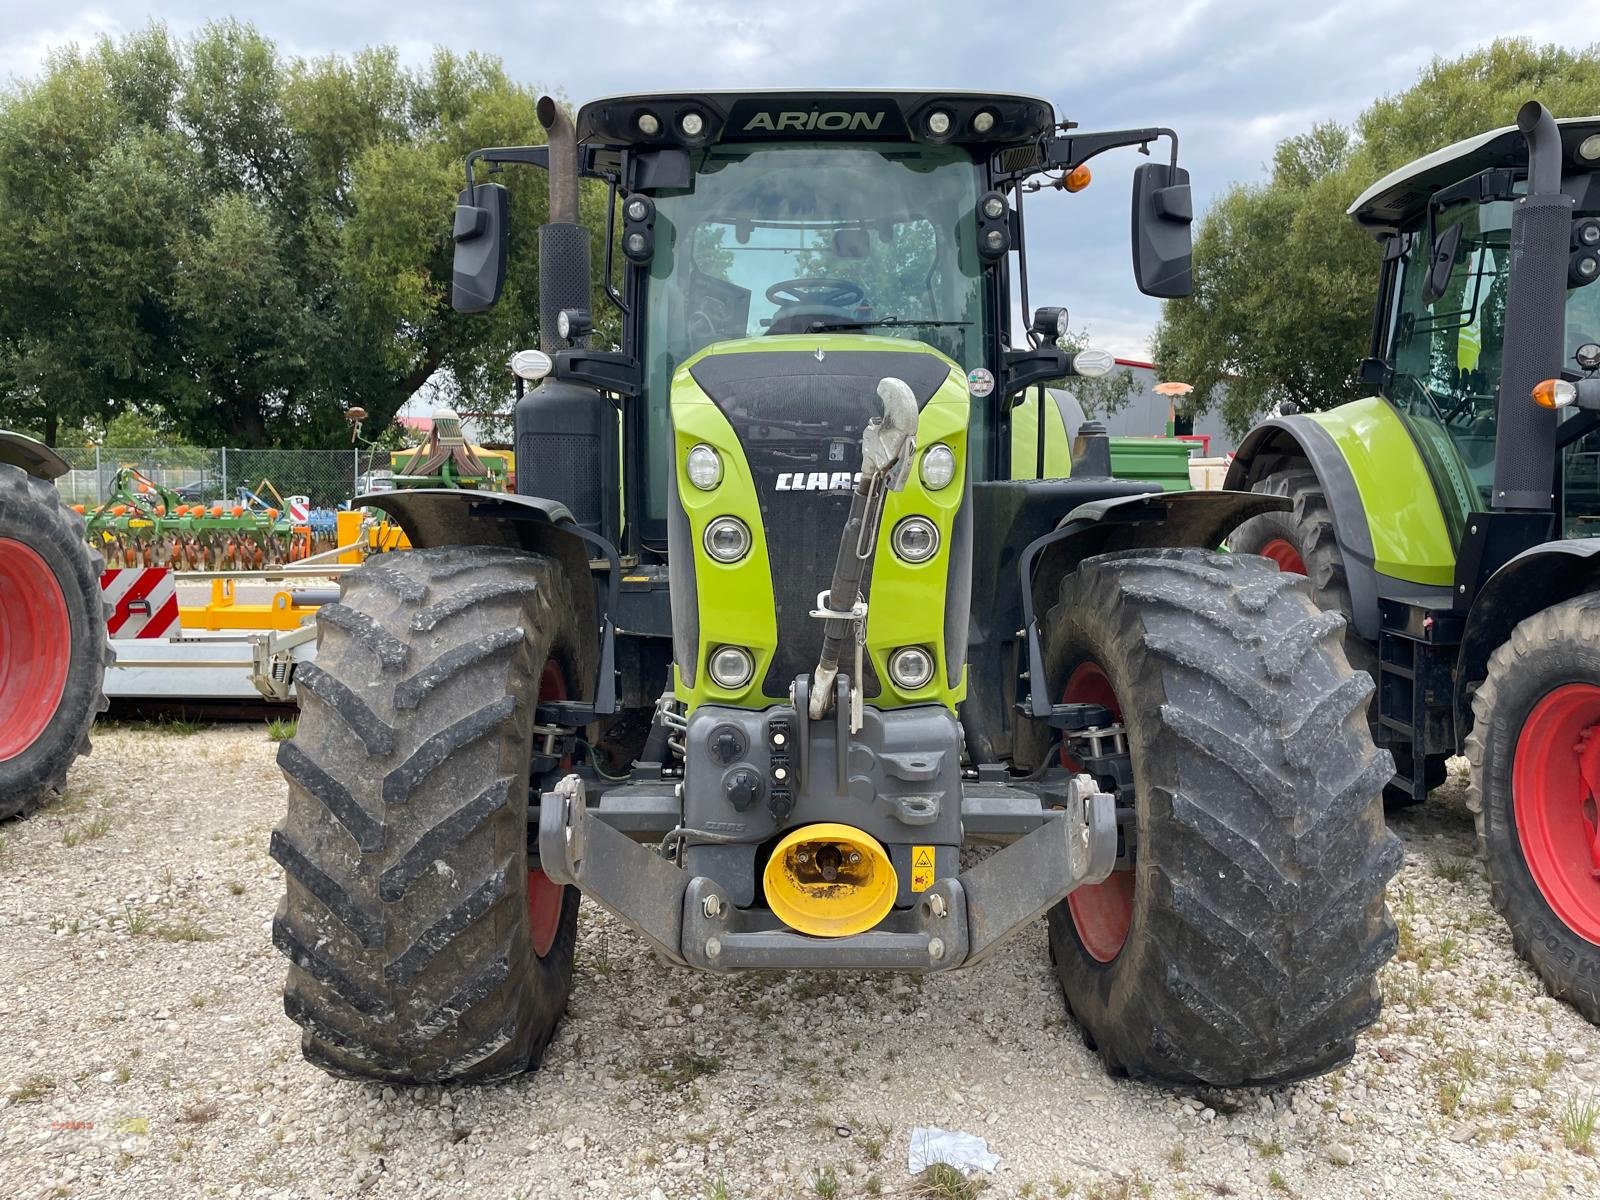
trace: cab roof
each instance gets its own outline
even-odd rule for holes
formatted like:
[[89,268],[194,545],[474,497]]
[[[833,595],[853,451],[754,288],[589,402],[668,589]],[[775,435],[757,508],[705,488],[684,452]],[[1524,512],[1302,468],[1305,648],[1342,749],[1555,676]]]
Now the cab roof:
[[[1526,167],[1527,149],[1525,138],[1515,126],[1508,126],[1472,136],[1423,156],[1383,177],[1363,192],[1346,211],[1358,224],[1379,234],[1394,232],[1421,216],[1428,198],[1441,188],[1493,168]],[[1579,160],[1576,149],[1587,138],[1600,132],[1600,116],[1560,118],[1556,122],[1562,139],[1564,165],[1569,169],[1600,170],[1600,161]]]
[[[726,142],[779,140],[789,137],[804,140],[874,140],[996,147],[1034,141],[1057,124],[1053,108],[1047,100],[1015,94],[962,91],[907,91],[811,89],[805,90],[666,92],[616,96],[591,101],[581,106],[575,122],[579,142],[595,146],[654,148],[699,146]],[[930,119],[941,112],[949,117],[948,131],[941,133],[930,127]],[[684,118],[693,114],[700,118],[700,132],[691,135],[683,129]]]

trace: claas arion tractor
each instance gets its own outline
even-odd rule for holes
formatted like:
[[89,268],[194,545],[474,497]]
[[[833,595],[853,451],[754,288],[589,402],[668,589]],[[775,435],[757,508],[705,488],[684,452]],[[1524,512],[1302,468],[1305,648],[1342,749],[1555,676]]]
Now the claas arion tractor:
[[1306,574],[1318,602],[1347,616],[1346,654],[1378,682],[1370,713],[1374,734],[1401,767],[1388,789],[1396,804],[1419,803],[1444,778],[1446,757],[1464,750],[1471,763],[1469,798],[1495,905],[1510,924],[1515,944],[1555,993],[1600,1022],[1600,538],[1600,286],[1600,116],[1558,120],[1531,100],[1510,126],[1432,152],[1375,183],[1352,204],[1349,214],[1384,245],[1371,348],[1361,373],[1377,394],[1321,413],[1280,416],[1255,429],[1240,447],[1227,483],[1288,499],[1293,508],[1252,518],[1229,539],[1233,550],[1271,556],[1287,570]]
[[[538,106],[547,144],[475,151],[454,218],[456,308],[476,312],[496,302],[511,262],[507,188],[479,173],[522,163],[549,173],[549,221],[538,229],[539,348],[516,353],[516,495],[421,489],[375,496],[416,546],[346,574],[341,602],[319,610],[319,656],[297,676],[304,715],[279,759],[290,784],[289,812],[270,844],[288,879],[273,938],[291,962],[284,999],[309,1060],[340,1076],[388,1080],[493,1080],[536,1066],[567,1001],[582,895],[613,913],[666,961],[705,971],[949,971],[976,966],[1041,915],[1066,1002],[1109,1068],[1139,1076],[1230,1085],[1295,1080],[1341,1064],[1380,1005],[1374,976],[1396,944],[1382,892],[1401,855],[1380,808],[1391,759],[1374,748],[1365,719],[1370,680],[1347,663],[1340,617],[1318,611],[1307,584],[1260,557],[1214,553],[1227,529],[1287,502],[1248,493],[1171,493],[1111,477],[1104,436],[1084,436],[1070,479],[1032,478],[1040,454],[1012,463],[1012,407],[1043,382],[1106,371],[1110,355],[1059,349],[1065,311],[1042,307],[1014,331],[1012,295],[1027,312],[1023,196],[1086,183],[1089,160],[1116,147],[1160,148],[1132,177],[1132,261],[1145,294],[1188,291],[1191,197],[1170,129],[1080,132],[1039,99],[1003,94],[847,91],[631,95],[584,104],[574,120],[548,97]],[[592,347],[590,237],[577,219],[580,178],[609,195],[604,292],[621,316],[616,347]]]

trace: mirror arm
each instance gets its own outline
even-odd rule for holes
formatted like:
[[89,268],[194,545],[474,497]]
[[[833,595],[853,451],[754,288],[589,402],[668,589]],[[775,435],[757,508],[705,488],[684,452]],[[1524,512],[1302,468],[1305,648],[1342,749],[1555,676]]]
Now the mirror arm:
[[639,361],[624,353],[596,351],[575,348],[556,352],[551,377],[564,381],[585,384],[606,392],[629,398],[636,397],[642,392],[642,373]]
[[549,149],[547,145],[485,148],[470,152],[466,159],[466,174],[468,186],[474,186],[474,162],[481,161],[494,164],[521,163],[548,169],[549,161]]
[[1120,147],[1139,146],[1142,153],[1148,153],[1149,144],[1164,137],[1171,140],[1170,165],[1176,169],[1178,162],[1178,136],[1174,130],[1166,127],[1146,128],[1071,135],[1047,140],[1042,147],[1045,170],[1061,169],[1068,172],[1104,152]]
[[617,177],[608,177],[608,203],[604,261],[604,289],[609,300],[619,313],[626,317],[629,311],[626,301],[617,291],[613,283],[613,265],[618,183]]
[[1006,350],[1003,355],[1002,395],[1007,398],[1020,395],[1030,386],[1068,377],[1073,374],[1071,353],[1053,346],[1046,346],[1024,350]]

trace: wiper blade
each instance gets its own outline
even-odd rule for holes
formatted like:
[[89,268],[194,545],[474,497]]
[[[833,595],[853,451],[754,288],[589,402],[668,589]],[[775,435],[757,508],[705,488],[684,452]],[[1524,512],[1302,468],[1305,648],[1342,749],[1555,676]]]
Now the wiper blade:
[[818,332],[867,328],[904,326],[909,327],[954,327],[971,325],[972,321],[905,318],[893,316],[884,318],[868,320],[855,320],[813,321],[809,327],[809,332]]

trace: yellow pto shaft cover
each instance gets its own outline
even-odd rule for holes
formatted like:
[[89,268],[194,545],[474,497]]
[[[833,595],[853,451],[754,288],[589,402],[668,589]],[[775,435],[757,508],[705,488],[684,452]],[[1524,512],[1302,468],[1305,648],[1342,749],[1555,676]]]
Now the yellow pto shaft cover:
[[820,937],[844,937],[872,929],[891,910],[898,892],[898,879],[890,859],[878,841],[861,830],[839,823],[820,823],[799,828],[786,835],[774,849],[764,873],[765,896],[773,913],[797,932]]

